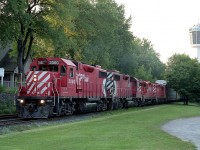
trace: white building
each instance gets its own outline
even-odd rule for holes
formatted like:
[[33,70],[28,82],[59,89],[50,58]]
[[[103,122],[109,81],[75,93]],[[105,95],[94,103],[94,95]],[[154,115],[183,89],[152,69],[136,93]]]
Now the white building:
[[[11,57],[9,56],[9,52],[12,51],[11,46],[8,46],[4,48],[0,46],[0,68],[4,68],[4,73],[3,82],[2,81],[1,82],[2,78],[0,78],[0,85],[2,82],[4,87],[5,86],[10,87],[15,87],[15,83],[16,73],[18,73],[17,62],[17,61],[16,57]],[[25,66],[25,71],[26,73],[29,69],[29,66],[32,60],[30,58]]]
[[198,25],[195,25],[191,28],[189,29],[190,37],[190,42],[192,47],[196,49],[197,49],[197,58],[200,63],[200,24],[196,24]]

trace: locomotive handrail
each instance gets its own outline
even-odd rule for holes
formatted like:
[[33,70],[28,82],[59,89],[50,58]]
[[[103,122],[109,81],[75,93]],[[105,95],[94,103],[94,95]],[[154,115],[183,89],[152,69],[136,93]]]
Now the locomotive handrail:
[[53,89],[54,87],[52,85],[52,90],[54,98],[53,105],[54,107],[55,105],[55,93]]
[[[52,81],[54,82],[53,85],[56,91],[58,98],[58,106],[59,104],[59,93],[57,89],[57,86],[54,85],[57,85],[57,79],[59,78],[55,78],[55,75],[54,78],[55,80]],[[54,107],[55,105],[55,97],[56,95],[54,93]],[[54,91],[54,90],[53,89],[53,91]]]
[[[18,93],[22,90],[22,73],[14,73],[17,75],[17,79],[19,79],[19,82],[16,82],[18,86],[19,88],[20,86],[20,88],[19,92],[17,89],[15,92],[16,95],[17,91],[18,91]],[[20,75],[20,80],[19,78]],[[19,84],[21,85],[18,85]]]
[[[22,79],[20,82],[16,82],[18,88],[15,90],[14,97],[14,106],[16,106],[16,93],[19,97],[19,93],[21,92],[22,88]],[[24,83],[25,83],[25,82],[24,81]],[[20,85],[19,86],[19,84],[20,84]]]

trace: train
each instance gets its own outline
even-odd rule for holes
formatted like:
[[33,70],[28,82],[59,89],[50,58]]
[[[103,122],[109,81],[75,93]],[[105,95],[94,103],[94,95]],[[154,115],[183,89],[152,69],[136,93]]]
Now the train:
[[37,58],[32,61],[29,71],[26,74],[26,78],[25,82],[20,81],[17,94],[15,98],[16,110],[19,118],[47,118],[53,116],[58,116],[97,111],[97,112],[122,108],[127,108],[135,106],[142,106],[150,104],[155,104],[164,103],[168,101],[167,85],[166,82],[157,82],[153,83],[149,81],[141,80],[129,75],[121,73],[115,70],[107,70],[98,65],[90,65],[82,63],[78,61],[61,58]]

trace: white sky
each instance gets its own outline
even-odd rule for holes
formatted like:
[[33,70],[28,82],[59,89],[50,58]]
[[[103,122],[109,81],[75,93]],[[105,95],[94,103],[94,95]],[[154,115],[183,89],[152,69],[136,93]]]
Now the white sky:
[[184,53],[188,55],[192,58],[195,58],[197,54],[196,49],[190,47],[189,28],[198,23],[198,20],[200,23],[200,0],[115,0],[117,3],[125,5],[125,11],[127,17],[131,15],[132,17],[132,25],[131,30],[136,37],[148,39],[152,43],[155,50],[160,54],[160,58],[162,62],[166,62],[170,56],[171,56],[175,53],[183,54]]

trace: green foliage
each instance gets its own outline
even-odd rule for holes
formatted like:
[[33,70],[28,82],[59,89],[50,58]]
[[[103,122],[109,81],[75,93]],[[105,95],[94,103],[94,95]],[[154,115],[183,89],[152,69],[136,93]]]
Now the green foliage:
[[151,69],[147,70],[143,65],[141,66],[140,66],[136,72],[135,76],[140,79],[151,81],[153,82],[152,73],[151,74]]
[[0,96],[1,97],[0,102],[0,114],[15,114],[16,113],[15,109],[16,111],[14,104],[14,95],[10,96],[9,96],[5,94],[3,94],[4,96],[4,98],[2,97],[2,93]]
[[166,75],[166,77],[168,81],[172,88],[173,88],[179,93],[183,96],[188,97],[191,99],[194,99],[200,96],[200,88],[199,90],[200,84],[200,65],[196,59],[191,59],[188,55],[182,54],[174,54],[169,60],[167,64]]
[[17,111],[14,110],[16,110],[14,104],[14,94],[15,94],[17,89],[16,88],[12,88],[8,87],[0,86],[0,114],[13,114]]
[[[133,66],[134,70],[134,73],[136,77],[147,80],[154,81],[158,79],[163,79],[163,77],[165,69],[165,65],[161,62],[159,58],[159,54],[155,52],[151,43],[147,39],[143,39],[135,38],[132,43],[132,47],[131,50],[134,55],[132,58],[132,63],[129,63]],[[134,63],[133,61],[134,59],[135,61]]]
[[123,54],[126,54],[128,45],[126,44],[131,44],[132,39],[132,35],[129,31],[130,21],[131,20],[125,19],[124,12],[124,6],[118,6],[114,1],[106,0],[98,0],[94,2],[96,3],[91,3],[91,1],[86,0],[84,1],[78,1],[77,6],[79,12],[79,16],[75,19],[76,29],[76,33],[74,37],[78,42],[77,44],[79,48],[77,53],[73,53],[72,58],[77,59],[90,64],[98,64],[108,69],[120,69],[120,63],[119,61]]
[[18,88],[14,88],[8,87],[0,86],[0,93],[6,93],[11,94],[15,94],[15,93],[17,89]]
[[[73,14],[72,0],[61,0],[57,1],[47,0],[39,0],[35,1],[29,0],[26,1],[22,0],[0,0],[0,12],[1,10],[0,18],[1,22],[0,23],[0,30],[1,34],[0,38],[0,42],[4,44],[11,41],[16,43],[17,58],[17,62],[18,68],[20,73],[24,73],[23,71],[24,65],[28,59],[32,51],[32,46],[34,46],[36,52],[35,53],[43,48],[45,52],[45,47],[46,43],[50,42],[50,53],[56,53],[51,51],[53,50],[62,51],[68,49],[70,44],[68,30],[74,27],[70,23],[71,19],[70,14]],[[38,54],[43,55],[43,52]],[[42,41],[45,44],[41,44]]]
[[[165,67],[159,60],[159,55],[154,51],[153,47],[149,41],[145,39],[138,39],[130,32],[131,18],[126,19],[124,7],[123,5],[119,5],[113,0],[97,0],[93,1],[89,0],[62,0],[56,1],[48,0],[28,1],[20,0],[0,0],[0,11],[4,13],[0,13],[0,30],[1,34],[0,38],[0,42],[4,43],[12,41],[14,51],[10,54],[17,57],[19,72],[23,72],[23,66],[30,55],[33,57],[65,57],[76,60],[83,61],[84,63],[101,65],[104,69],[112,69],[119,70],[120,72],[134,76],[137,74],[139,78],[144,76],[146,80],[154,80],[162,78]],[[141,70],[142,65],[145,75],[140,76],[136,71]]]
[[4,91],[4,87],[2,86],[0,86],[0,92],[2,93]]

